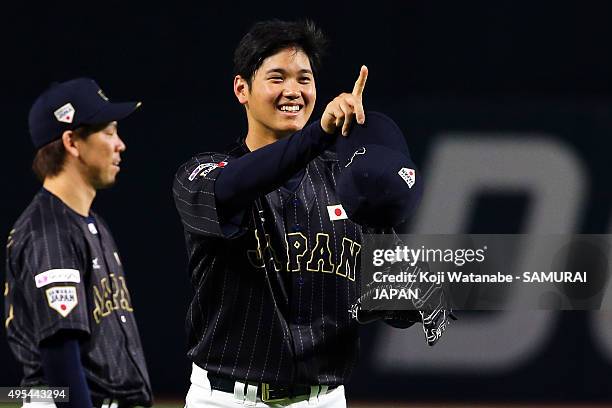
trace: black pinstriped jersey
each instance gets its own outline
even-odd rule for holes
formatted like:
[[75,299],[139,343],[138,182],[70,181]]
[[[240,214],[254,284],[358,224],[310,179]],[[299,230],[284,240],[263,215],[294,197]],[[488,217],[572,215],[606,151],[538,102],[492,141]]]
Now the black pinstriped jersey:
[[102,219],[92,212],[90,217],[84,217],[74,212],[54,195],[42,189],[16,222],[8,240],[5,291],[5,324],[9,345],[24,370],[23,386],[45,385],[39,349],[40,342],[64,329],[76,330],[83,333],[84,340],[80,342],[82,363],[93,398],[113,397],[133,404],[150,406],[152,399],[151,388],[131,301],[118,251],[108,228]]
[[194,293],[186,318],[189,347],[188,356],[195,363],[208,371],[236,379],[275,384],[343,384],[347,381],[356,362],[358,350],[358,328],[347,312],[359,289],[357,274],[362,235],[361,227],[347,219],[335,192],[336,179],[340,170],[335,153],[326,151],[307,164],[302,180],[294,192],[282,187],[267,194],[242,213],[228,220],[222,219],[216,204],[214,182],[225,166],[232,166],[232,160],[248,152],[243,142],[223,153],[202,153],[182,165],[176,175],[173,189],[176,206],[184,225],[188,256],[188,266]]

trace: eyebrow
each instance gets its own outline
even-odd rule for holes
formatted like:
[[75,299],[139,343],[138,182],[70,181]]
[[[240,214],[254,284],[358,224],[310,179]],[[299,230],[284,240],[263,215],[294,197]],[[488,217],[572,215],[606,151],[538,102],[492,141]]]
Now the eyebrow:
[[[282,68],[273,68],[266,71],[266,74],[275,73],[279,73],[284,74],[288,73],[286,72],[288,71]],[[308,69],[302,69],[297,72],[300,74],[313,74],[312,70]]]

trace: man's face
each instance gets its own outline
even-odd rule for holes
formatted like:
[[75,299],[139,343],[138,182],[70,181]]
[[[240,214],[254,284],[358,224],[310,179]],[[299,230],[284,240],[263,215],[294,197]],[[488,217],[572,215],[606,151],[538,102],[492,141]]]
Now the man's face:
[[295,48],[287,48],[265,59],[253,76],[250,86],[245,95],[249,128],[256,130],[260,129],[267,132],[272,131],[279,139],[303,128],[311,115],[316,101],[316,90],[314,77],[308,57],[303,51]]
[[82,172],[89,184],[97,190],[110,187],[115,183],[115,179],[120,169],[119,164],[121,160],[120,155],[127,148],[117,133],[117,122],[111,122],[103,129],[90,135],[87,139],[79,141],[79,161],[81,165]]

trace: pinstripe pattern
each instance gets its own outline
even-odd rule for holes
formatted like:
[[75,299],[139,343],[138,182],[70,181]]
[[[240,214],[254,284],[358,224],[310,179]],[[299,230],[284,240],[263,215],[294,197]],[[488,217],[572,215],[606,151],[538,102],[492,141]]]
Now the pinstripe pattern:
[[[330,221],[327,206],[339,204],[335,188],[335,180],[340,170],[334,153],[326,152],[314,159],[307,167],[301,182],[294,192],[282,187],[262,197],[264,228],[268,238],[263,236],[255,206],[248,208],[240,221],[220,220],[214,195],[214,182],[224,168],[217,168],[194,176],[194,170],[203,164],[227,161],[230,167],[233,159],[248,152],[243,144],[237,144],[225,153],[202,153],[179,167],[173,186],[175,204],[184,227],[193,295],[186,319],[189,343],[188,357],[200,367],[233,379],[276,384],[323,384],[334,385],[346,383],[356,360],[358,349],[358,327],[349,317],[348,309],[357,296],[359,276],[344,277],[336,273],[336,268],[340,265],[344,238],[356,244],[352,248],[360,248],[362,228],[348,220]],[[357,249],[346,255],[352,268],[358,267]],[[288,270],[288,264],[299,266],[295,271]],[[346,275],[346,267],[339,272]]]
[[[38,344],[63,328],[84,332],[86,339],[80,343],[83,366],[93,398],[102,398],[110,396],[137,404],[148,404],[151,400],[151,388],[129,294],[115,243],[104,221],[94,213],[88,218],[78,215],[47,191],[41,190],[18,219],[9,238],[12,243],[7,250],[6,277],[9,290],[5,298],[5,306],[13,305],[14,317],[6,328],[9,345],[24,369],[23,386],[43,385],[44,381]],[[79,303],[65,317],[49,306],[46,289],[66,286],[75,288]],[[78,271],[80,282],[60,281],[37,287],[34,276],[52,269],[72,269]],[[98,235],[89,231],[88,222],[96,224]]]

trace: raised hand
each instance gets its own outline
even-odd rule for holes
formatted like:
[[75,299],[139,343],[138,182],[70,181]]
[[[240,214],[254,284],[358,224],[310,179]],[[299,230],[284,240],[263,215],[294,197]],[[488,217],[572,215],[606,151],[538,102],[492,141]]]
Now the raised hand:
[[362,124],[365,122],[365,114],[363,106],[362,97],[368,74],[368,70],[365,65],[360,68],[359,76],[355,83],[352,93],[343,93],[339,95],[327,105],[325,110],[321,119],[321,125],[324,131],[329,134],[335,133],[337,129],[342,128],[342,135],[347,136],[354,116],[356,117],[357,123]]

